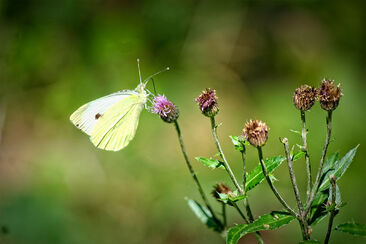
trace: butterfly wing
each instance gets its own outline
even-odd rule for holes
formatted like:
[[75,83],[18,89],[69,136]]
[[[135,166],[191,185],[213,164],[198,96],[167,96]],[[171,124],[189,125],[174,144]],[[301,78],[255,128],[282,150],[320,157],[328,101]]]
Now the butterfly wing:
[[139,94],[135,95],[131,95],[121,100],[109,108],[100,118],[93,129],[91,133],[90,139],[93,144],[97,147],[101,149],[113,151],[117,151],[122,149],[129,144],[135,135],[139,120],[140,113],[143,109],[146,102],[146,96],[143,94]]
[[104,114],[107,110],[120,101],[132,95],[137,95],[137,92],[130,90],[120,91],[106,96],[95,100],[86,104],[82,106],[73,113],[70,117],[71,122],[78,128],[90,136],[93,129],[98,121]]

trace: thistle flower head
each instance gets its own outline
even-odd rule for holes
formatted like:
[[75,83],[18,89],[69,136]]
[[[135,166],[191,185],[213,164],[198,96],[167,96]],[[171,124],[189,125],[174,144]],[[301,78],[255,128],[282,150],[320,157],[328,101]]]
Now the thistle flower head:
[[314,104],[317,98],[317,96],[318,92],[316,88],[307,85],[303,85],[299,88],[296,88],[296,89],[293,96],[293,101],[296,108],[302,111],[305,111],[310,109]]
[[179,115],[179,112],[176,106],[169,100],[163,95],[159,95],[159,96],[154,97],[152,109],[152,112],[158,114],[162,120],[168,123],[171,123],[178,119]]
[[212,192],[212,194],[218,201],[220,198],[220,194],[225,194],[229,195],[233,194],[233,193],[230,187],[223,183],[219,183],[219,184],[214,185],[214,188]]
[[212,117],[216,115],[217,114],[219,110],[217,102],[216,91],[216,90],[210,88],[206,88],[200,95],[200,96],[195,99],[195,100],[198,104],[201,111],[204,115],[208,117]]
[[268,138],[268,131],[269,129],[267,125],[263,122],[259,120],[251,120],[247,122],[246,122],[245,126],[243,130],[243,134],[246,140],[252,145],[256,147],[259,147],[264,146]]
[[339,101],[342,95],[343,95],[340,88],[340,84],[338,84],[336,88],[333,81],[335,80],[329,80],[323,79],[320,87],[319,90],[320,105],[324,110],[331,111],[336,109],[339,103]]

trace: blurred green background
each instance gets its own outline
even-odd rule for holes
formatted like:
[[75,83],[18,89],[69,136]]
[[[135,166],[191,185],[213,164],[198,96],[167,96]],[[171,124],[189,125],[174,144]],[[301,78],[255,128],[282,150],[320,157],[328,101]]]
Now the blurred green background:
[[[365,70],[365,32],[366,10],[364,1],[269,1],[157,0],[132,1],[102,0],[68,0],[58,1],[36,0],[0,0],[0,197],[0,243],[13,244],[39,244],[192,243],[224,243],[221,238],[201,224],[188,207],[184,198],[189,197],[200,200],[182,157],[173,126],[162,122],[156,115],[143,111],[136,137],[127,148],[117,153],[101,151],[93,147],[87,136],[76,129],[69,121],[70,114],[84,103],[118,90],[135,88],[138,83],[136,59],[140,57],[143,76],[147,76],[167,66],[172,67],[170,71],[156,77],[155,82],[158,92],[166,95],[179,106],[182,131],[193,164],[208,193],[214,184],[223,181],[231,185],[228,177],[223,171],[207,169],[194,160],[195,156],[212,156],[216,153],[210,130],[209,120],[201,115],[193,100],[206,87],[216,88],[219,97],[220,111],[216,120],[223,123],[218,132],[225,151],[237,176],[241,175],[240,155],[234,152],[229,135],[239,135],[246,120],[256,118],[266,121],[271,129],[269,141],[263,150],[266,157],[282,154],[283,148],[277,137],[287,136],[292,144],[300,143],[300,137],[288,130],[300,128],[299,112],[292,105],[292,92],[303,83],[316,86],[325,77],[341,82],[344,95],[334,115],[333,139],[328,152],[339,151],[342,155],[357,144],[361,144],[354,162],[339,183],[343,200],[348,204],[335,219],[335,225],[350,220],[366,224],[365,163]],[[325,114],[317,103],[307,115],[310,132],[309,137],[310,151],[316,169],[325,134]],[[256,216],[282,208],[265,183],[250,193],[251,205]],[[301,235],[296,221],[281,229],[263,233],[266,243],[298,243]],[[295,206],[286,168],[285,163],[275,172],[278,190]],[[331,243],[364,243],[365,239],[334,232]],[[313,237],[323,240],[328,221],[324,221],[314,229]],[[297,161],[295,169],[304,191],[304,161]],[[248,148],[249,170],[257,165],[256,151],[252,148]],[[241,219],[230,208],[229,215],[231,223],[241,223]],[[253,236],[248,236],[240,243],[255,243]],[[219,205],[210,197],[211,202],[219,211]]]

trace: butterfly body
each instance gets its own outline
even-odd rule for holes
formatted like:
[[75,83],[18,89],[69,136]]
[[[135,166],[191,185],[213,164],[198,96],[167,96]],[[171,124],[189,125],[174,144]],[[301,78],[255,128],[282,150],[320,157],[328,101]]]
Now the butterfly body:
[[70,117],[71,122],[78,128],[90,136],[91,142],[98,148],[111,151],[117,151],[122,149],[129,144],[135,135],[139,121],[139,117],[147,102],[148,95],[145,89],[146,83],[140,83],[135,90],[123,90],[92,101],[82,106],[73,113]]

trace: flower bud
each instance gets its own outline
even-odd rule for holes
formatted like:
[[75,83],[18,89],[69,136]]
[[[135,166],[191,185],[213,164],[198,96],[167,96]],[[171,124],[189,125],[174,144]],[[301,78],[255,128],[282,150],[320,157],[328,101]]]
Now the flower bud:
[[229,186],[228,186],[223,183],[219,183],[221,184],[216,184],[214,187],[214,191],[213,189],[212,194],[218,201],[220,198],[220,194],[232,195],[233,193]]
[[264,146],[268,138],[268,131],[269,129],[267,125],[263,122],[259,120],[250,120],[248,123],[247,121],[243,130],[243,134],[246,140],[252,145],[256,147],[259,147]]
[[201,95],[194,100],[198,103],[198,104],[201,111],[205,116],[209,117],[213,117],[217,114],[219,110],[217,102],[216,91],[216,90],[210,88],[206,88],[206,90],[202,91]]
[[168,123],[171,123],[177,120],[179,116],[179,112],[176,106],[163,95],[161,95],[154,97],[154,99],[152,108],[152,112],[158,114],[162,120]]
[[323,79],[323,80],[319,89],[319,92],[320,104],[323,109],[329,111],[335,110],[337,108],[340,99],[343,94],[341,93],[340,84],[338,84],[336,88],[333,81],[335,80],[329,80]]
[[310,109],[314,104],[317,98],[317,93],[318,93],[316,88],[307,85],[303,85],[299,88],[296,88],[296,89],[293,96],[293,101],[296,108],[302,111],[305,111]]

